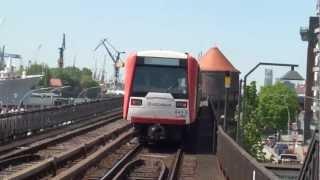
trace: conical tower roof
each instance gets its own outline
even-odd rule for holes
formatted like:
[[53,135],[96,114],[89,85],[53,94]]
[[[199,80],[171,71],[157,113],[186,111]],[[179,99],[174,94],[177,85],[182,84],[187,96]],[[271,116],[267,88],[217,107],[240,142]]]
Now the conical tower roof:
[[233,72],[239,72],[230,62],[217,47],[213,47],[208,50],[205,55],[201,57],[200,63],[200,67],[201,71],[214,71]]

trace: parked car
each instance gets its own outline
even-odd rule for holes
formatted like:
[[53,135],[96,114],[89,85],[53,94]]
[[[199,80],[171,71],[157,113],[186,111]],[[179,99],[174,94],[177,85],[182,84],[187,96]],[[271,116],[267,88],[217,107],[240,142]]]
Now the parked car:
[[274,150],[277,155],[284,154],[288,153],[289,149],[289,148],[288,144],[280,143],[276,143],[274,147]]
[[301,162],[299,161],[297,155],[293,154],[280,154],[278,161],[279,164],[296,164]]

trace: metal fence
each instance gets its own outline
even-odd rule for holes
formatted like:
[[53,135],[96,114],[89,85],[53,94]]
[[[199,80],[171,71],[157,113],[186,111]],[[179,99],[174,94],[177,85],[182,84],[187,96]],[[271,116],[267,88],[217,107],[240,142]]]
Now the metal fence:
[[116,98],[111,98],[78,104],[71,105],[67,105],[52,107],[40,110],[28,111],[10,114],[4,114],[0,115],[0,142],[5,142],[20,136],[24,136],[31,132],[33,133],[60,126],[77,122],[82,119],[81,118],[90,116],[117,108],[121,108],[123,99],[122,97],[114,97]]
[[299,175],[299,180],[319,180],[319,135],[317,132],[313,137],[308,149],[308,153],[305,160],[302,168]]
[[224,131],[221,127],[218,128],[217,147],[217,155],[223,172],[226,177],[231,180],[276,180],[279,178],[268,170],[262,165],[259,163],[252,157],[241,147],[227,134]]

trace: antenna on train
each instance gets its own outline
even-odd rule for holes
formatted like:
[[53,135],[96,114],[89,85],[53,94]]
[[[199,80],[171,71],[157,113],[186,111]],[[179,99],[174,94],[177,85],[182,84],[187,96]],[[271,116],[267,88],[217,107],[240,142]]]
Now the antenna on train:
[[[114,86],[117,87],[119,82],[120,82],[119,77],[119,69],[124,66],[124,64],[120,59],[120,55],[126,53],[123,51],[119,51],[108,41],[109,40],[105,38],[101,40],[101,41],[94,50],[96,51],[99,47],[103,46],[106,50],[108,54],[112,60],[114,64]],[[112,54],[109,48],[110,47],[114,52],[114,54]]]

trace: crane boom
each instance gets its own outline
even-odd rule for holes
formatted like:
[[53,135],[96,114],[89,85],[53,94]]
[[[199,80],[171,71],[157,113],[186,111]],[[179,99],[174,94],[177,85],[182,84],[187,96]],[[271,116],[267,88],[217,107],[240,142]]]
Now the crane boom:
[[[96,51],[100,46],[104,46],[108,54],[112,60],[114,64],[114,86],[116,87],[118,86],[119,78],[119,69],[120,55],[126,52],[121,52],[116,49],[105,37],[97,46],[94,50]],[[114,56],[110,50],[107,45],[109,45],[111,48],[115,53],[115,55]]]

